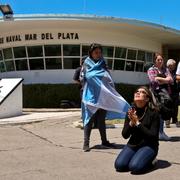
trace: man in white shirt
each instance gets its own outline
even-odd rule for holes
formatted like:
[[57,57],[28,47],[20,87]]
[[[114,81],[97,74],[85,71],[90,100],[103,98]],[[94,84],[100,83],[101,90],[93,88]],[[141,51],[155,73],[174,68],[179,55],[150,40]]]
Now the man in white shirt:
[[179,83],[180,81],[180,62],[179,62],[177,67],[176,74],[176,79]]
[[[176,78],[178,89],[179,91],[180,89],[179,90],[180,85],[180,62],[179,62],[177,67],[176,74]],[[180,122],[178,121],[177,120],[176,126],[179,127],[180,127]]]

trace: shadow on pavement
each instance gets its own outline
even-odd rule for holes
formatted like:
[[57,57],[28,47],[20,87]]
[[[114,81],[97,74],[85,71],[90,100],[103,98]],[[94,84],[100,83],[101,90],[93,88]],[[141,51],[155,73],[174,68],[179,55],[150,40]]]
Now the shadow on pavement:
[[158,160],[155,166],[155,167],[144,173],[145,174],[146,174],[159,169],[163,169],[167,168],[171,166],[171,163],[165,160]]
[[145,172],[139,173],[132,173],[130,174],[139,175],[148,174],[149,173],[159,169],[163,169],[167,168],[171,166],[171,163],[165,160],[158,160],[155,166],[149,169],[144,171]]
[[158,160],[156,165],[155,168],[156,169],[163,169],[171,166],[171,163],[165,160]]
[[[148,169],[147,169],[142,172],[137,172],[139,173],[133,172],[129,172],[133,175],[142,175],[147,174],[159,169],[163,169],[167,168],[171,166],[171,163],[165,160],[157,160],[156,164],[154,165],[149,166]],[[126,171],[122,171],[124,172],[128,172],[130,170],[124,170]]]
[[180,136],[172,136],[170,140],[168,141],[172,142],[175,142],[180,141]]
[[91,147],[91,149],[121,149],[126,145],[113,143],[113,147],[108,147],[101,145],[96,145]]

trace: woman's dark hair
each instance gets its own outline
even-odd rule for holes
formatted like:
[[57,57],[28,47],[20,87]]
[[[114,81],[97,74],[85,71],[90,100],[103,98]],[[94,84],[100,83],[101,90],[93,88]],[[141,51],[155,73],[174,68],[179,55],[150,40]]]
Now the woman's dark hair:
[[154,63],[159,55],[160,56],[164,59],[163,55],[161,53],[157,52],[154,54]]
[[[161,56],[164,62],[164,58],[162,54],[157,52],[154,54],[154,64],[156,64],[156,60],[158,56]],[[162,69],[166,68],[165,67],[165,64],[163,62]]]
[[139,90],[137,89],[144,89],[148,98],[149,98],[148,107],[153,110],[159,111],[159,108],[155,97],[153,93],[148,87],[144,86],[139,86],[141,87],[137,88],[135,92]]
[[101,50],[102,53],[102,46],[99,44],[94,43],[90,45],[88,53],[89,57],[92,58],[92,53],[96,48],[97,50],[97,48]]

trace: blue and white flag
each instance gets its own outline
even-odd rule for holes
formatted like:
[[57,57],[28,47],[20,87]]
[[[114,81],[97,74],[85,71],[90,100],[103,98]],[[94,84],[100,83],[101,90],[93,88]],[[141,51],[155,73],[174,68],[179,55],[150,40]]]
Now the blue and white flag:
[[85,61],[83,67],[84,65],[85,70],[84,77],[84,83],[82,101],[82,117],[84,125],[84,126],[88,123],[92,116],[99,108],[103,109],[107,111],[106,118],[106,119],[110,119],[125,118],[126,113],[128,110],[130,106],[127,102],[115,89],[114,84],[112,78],[110,74],[106,68],[106,65],[104,59],[98,60],[100,61],[95,62],[91,59],[88,56]]

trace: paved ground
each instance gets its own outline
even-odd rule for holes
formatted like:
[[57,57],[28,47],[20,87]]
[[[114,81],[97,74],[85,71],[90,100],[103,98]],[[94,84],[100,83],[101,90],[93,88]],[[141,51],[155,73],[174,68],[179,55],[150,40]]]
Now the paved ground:
[[[117,149],[101,149],[100,142],[99,134],[97,130],[93,130],[92,134],[91,143],[92,148],[90,152],[84,153],[82,149],[83,130],[72,127],[72,123],[80,119],[80,112],[76,111],[74,112],[63,112],[29,113],[25,115],[10,119],[5,119],[0,128],[0,180],[93,180],[120,180],[160,180],[179,180],[180,176],[180,128],[172,127],[165,131],[172,137],[172,141],[168,142],[160,142],[160,147],[156,169],[146,174],[140,175],[131,175],[129,172],[125,173],[118,173],[115,171],[113,166],[115,158],[126,142],[121,136],[121,128],[111,129],[107,129],[109,140],[117,144]],[[23,124],[26,119],[30,124]],[[30,119],[35,121],[30,123]]]

